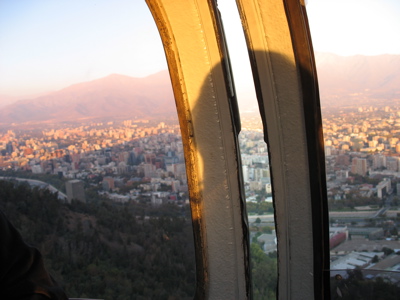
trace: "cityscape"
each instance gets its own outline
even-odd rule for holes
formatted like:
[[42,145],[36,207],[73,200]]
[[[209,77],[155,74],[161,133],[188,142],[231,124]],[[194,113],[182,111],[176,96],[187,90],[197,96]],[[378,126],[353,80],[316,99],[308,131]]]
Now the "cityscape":
[[[84,299],[192,299],[196,292],[197,277],[194,237],[183,143],[162,42],[145,1],[108,1],[88,0],[83,2],[19,3],[7,0],[0,3],[0,38],[1,44],[0,79],[0,209],[14,225],[27,243],[37,248],[43,255],[45,266],[69,297]],[[330,289],[332,299],[398,299],[400,287],[400,74],[400,40],[394,38],[399,28],[399,2],[394,0],[372,1],[311,1],[302,1],[308,15],[317,71],[323,126],[327,196],[329,215]],[[268,145],[264,143],[264,129],[259,115],[242,24],[234,1],[219,0],[217,5],[224,25],[241,121],[241,131],[237,140],[241,156],[243,197],[245,196],[250,245],[249,256],[253,299],[277,299],[278,267],[285,267],[286,261],[279,258],[273,194],[274,170],[270,170]]]
[[[74,199],[85,203],[94,202],[100,197],[115,203],[140,203],[154,207],[167,204],[179,207],[188,207],[189,201],[182,142],[177,119],[171,118],[166,120],[144,119],[134,119],[119,121],[94,122],[71,125],[54,124],[50,127],[24,129],[20,127],[3,131],[0,137],[0,165],[2,178],[13,176],[21,181],[25,177],[33,187],[41,175],[49,175],[64,181],[64,186],[55,189],[50,182],[43,183],[43,187],[51,185],[62,202],[70,203]],[[345,276],[351,270],[361,269],[368,278],[383,277],[397,284],[400,264],[398,233],[400,212],[400,107],[383,105],[379,106],[368,105],[326,109],[323,113],[323,120],[330,224],[331,272],[335,275]],[[264,142],[260,119],[252,114],[242,116],[242,131],[239,137],[242,160],[244,185],[250,224],[250,240],[268,255],[276,253],[277,245],[273,215],[272,189],[267,146]]]
[[[3,171],[9,170],[29,172],[33,174],[52,174],[70,180],[77,179],[85,182],[86,186],[96,187],[98,192],[117,202],[124,202],[145,198],[153,205],[169,202],[181,205],[188,203],[188,190],[184,162],[183,147],[177,120],[159,121],[147,119],[135,119],[118,122],[94,122],[86,124],[48,129],[8,130],[2,133],[0,140],[0,166]],[[398,187],[400,172],[400,109],[392,106],[375,107],[371,106],[358,106],[346,110],[332,109],[324,112],[324,133],[328,191],[332,220],[342,210],[353,210],[352,215],[362,211],[379,211],[379,216],[397,217],[397,212],[391,208],[397,208],[400,191]],[[264,142],[260,120],[250,115],[242,118],[243,126],[239,141],[242,155],[244,182],[247,202],[256,202],[261,190],[263,196],[262,201],[272,201],[271,197],[272,189],[271,185],[267,146]],[[384,236],[388,237],[388,232],[383,232]],[[398,226],[394,222],[393,229]]]
[[[47,189],[56,194],[61,204],[78,205],[77,201],[89,206],[99,206],[103,202],[132,208],[134,216],[147,222],[154,222],[154,217],[169,215],[181,207],[186,212],[189,208],[189,198],[181,136],[177,118],[162,121],[150,119],[133,119],[124,121],[92,122],[88,124],[70,125],[54,124],[33,129],[24,129],[20,126],[16,129],[5,130],[0,137],[0,179],[15,180],[20,183],[27,182],[32,188],[37,187]],[[276,269],[276,250],[277,244],[273,212],[272,194],[267,147],[263,140],[260,118],[249,116],[242,119],[243,129],[239,137],[243,164],[244,184],[251,227],[252,251],[261,251],[263,260],[268,260],[270,266],[257,269],[259,273],[263,273],[265,268],[272,270],[274,276],[269,276],[269,293],[274,295],[277,276]],[[182,213],[186,220],[184,229],[191,223],[187,213]],[[186,238],[186,247],[193,248],[193,240]],[[80,222],[86,222],[95,216],[86,215]],[[266,282],[258,282],[259,287],[267,286]],[[137,214],[138,206],[143,213]],[[115,237],[121,233],[115,232]]]
[[[8,130],[0,137],[1,149],[0,166],[3,171],[11,170],[36,174],[52,174],[68,180],[78,179],[85,182],[87,186],[98,187],[98,192],[117,202],[123,203],[148,196],[152,205],[170,202],[181,205],[188,204],[188,191],[184,161],[183,148],[178,121],[174,120],[162,122],[144,119],[138,120],[125,120],[119,123],[115,122],[94,123],[79,126],[45,130]],[[249,201],[255,201],[255,192],[262,190],[271,195],[271,188],[267,148],[262,138],[262,132],[255,118],[249,118],[246,129],[240,134],[240,145],[244,152],[242,157],[244,174],[244,179]],[[66,201],[71,202],[70,196]]]

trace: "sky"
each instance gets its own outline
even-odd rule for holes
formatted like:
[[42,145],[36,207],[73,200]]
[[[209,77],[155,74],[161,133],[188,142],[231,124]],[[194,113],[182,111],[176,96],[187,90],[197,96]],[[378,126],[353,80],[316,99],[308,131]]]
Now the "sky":
[[[144,0],[58,0],[0,0],[0,94],[19,98],[36,96],[46,92],[55,91],[75,83],[93,80],[115,73],[138,77],[143,77],[167,69],[165,58],[158,32]],[[400,0],[307,0],[307,7],[315,51],[331,52],[341,55],[374,55],[387,53],[400,55],[400,40],[397,35],[400,30]],[[245,79],[250,77],[250,69],[247,63],[247,53],[233,0],[218,0],[225,26],[238,94],[253,88],[251,81]]]
[[399,36],[400,26],[400,0],[308,0],[307,8],[314,49],[321,52],[329,52],[345,56],[360,54],[367,55],[392,54],[400,54],[400,40]]

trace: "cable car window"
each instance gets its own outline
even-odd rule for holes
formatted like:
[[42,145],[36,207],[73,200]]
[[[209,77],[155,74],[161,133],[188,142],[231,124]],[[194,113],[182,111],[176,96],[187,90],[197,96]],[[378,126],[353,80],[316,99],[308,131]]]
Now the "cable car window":
[[399,255],[400,244],[398,236],[400,195],[399,168],[399,139],[398,120],[400,112],[398,102],[398,85],[400,57],[400,44],[393,38],[400,28],[398,17],[400,6],[396,1],[313,1],[309,0],[307,8],[315,51],[321,99],[326,161],[326,175],[329,210],[330,230],[329,234],[331,299],[348,299],[356,297],[373,299],[386,298],[398,298],[400,294],[399,284]]
[[156,26],[144,1],[102,1],[93,0],[81,2],[0,1],[0,208],[21,233],[26,242],[38,248],[44,256],[46,268],[65,290],[69,297],[109,299],[161,299],[168,298],[185,299],[193,297],[196,284],[193,233],[182,140],[167,66]]

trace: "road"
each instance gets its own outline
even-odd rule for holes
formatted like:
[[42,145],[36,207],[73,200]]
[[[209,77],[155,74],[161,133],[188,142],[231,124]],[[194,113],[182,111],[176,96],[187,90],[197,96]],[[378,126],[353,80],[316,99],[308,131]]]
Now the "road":
[[58,199],[62,200],[63,201],[67,201],[67,195],[64,194],[64,193],[57,189],[53,186],[45,182],[37,180],[22,178],[10,177],[6,177],[0,176],[0,179],[7,180],[15,180],[23,182],[23,181],[28,182],[28,184],[32,186],[36,186],[47,189],[52,192],[55,193],[57,192],[58,194]]
[[249,214],[248,219],[250,223],[254,223],[258,217],[263,222],[269,223],[270,222],[274,222],[274,215],[272,214],[268,215],[250,215]]

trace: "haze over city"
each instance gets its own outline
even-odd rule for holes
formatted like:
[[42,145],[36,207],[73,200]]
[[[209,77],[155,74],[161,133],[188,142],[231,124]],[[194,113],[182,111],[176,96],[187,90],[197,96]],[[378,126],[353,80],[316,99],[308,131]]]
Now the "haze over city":
[[[27,240],[47,254],[47,266],[73,297],[93,297],[115,299],[154,299],[169,296],[178,299],[191,298],[195,289],[195,269],[188,180],[186,176],[184,148],[162,45],[155,25],[145,1],[129,0],[48,1],[44,0],[0,0],[0,192],[11,197],[0,197],[0,208],[13,216]],[[366,277],[377,274],[393,281],[384,282],[398,289],[400,281],[386,274],[396,274],[400,268],[400,243],[397,236],[400,225],[400,74],[400,2],[396,0],[311,0],[306,1],[318,69],[326,163],[327,198],[329,206],[331,269],[346,278],[346,271],[358,267]],[[277,275],[277,236],[275,231],[273,193],[269,156],[256,101],[247,51],[238,15],[232,0],[218,0],[227,37],[241,114],[241,132],[237,141],[241,156],[243,178],[240,179],[248,213],[254,299],[275,298]]]

